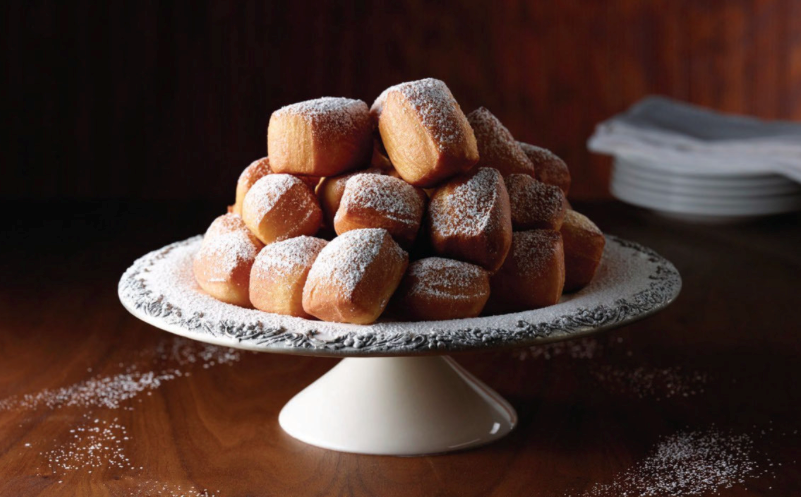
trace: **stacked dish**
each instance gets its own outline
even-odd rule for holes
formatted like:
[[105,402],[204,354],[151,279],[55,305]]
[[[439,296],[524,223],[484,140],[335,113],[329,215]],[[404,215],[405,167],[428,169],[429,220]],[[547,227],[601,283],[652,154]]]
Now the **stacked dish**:
[[756,217],[791,212],[801,209],[801,186],[785,177],[768,173],[752,173],[717,171],[708,169],[701,171],[685,163],[674,163],[621,156],[616,156],[609,189],[616,198],[634,205],[654,210],[672,217],[713,222],[738,221]]

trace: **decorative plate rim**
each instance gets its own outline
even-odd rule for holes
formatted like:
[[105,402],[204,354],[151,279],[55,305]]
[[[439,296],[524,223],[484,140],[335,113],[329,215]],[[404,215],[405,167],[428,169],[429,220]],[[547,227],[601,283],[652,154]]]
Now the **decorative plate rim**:
[[429,321],[431,328],[428,332],[414,332],[402,330],[404,323],[395,323],[391,330],[363,326],[357,331],[348,331],[325,337],[314,328],[318,321],[302,320],[303,330],[289,329],[284,326],[272,326],[261,323],[238,323],[205,319],[200,311],[181,308],[167,301],[165,296],[151,289],[142,275],[176,248],[198,243],[200,236],[173,243],[139,258],[123,274],[118,286],[118,295],[124,307],[136,317],[160,329],[197,340],[218,345],[267,352],[320,356],[350,357],[443,354],[533,345],[575,338],[621,326],[649,316],[671,304],[679,294],[682,282],[679,272],[670,262],[648,247],[611,235],[606,235],[607,241],[645,256],[653,269],[647,276],[648,286],[626,297],[615,300],[613,305],[600,304],[590,308],[579,308],[549,320],[534,322],[526,320],[528,311],[503,315],[515,321],[514,327],[503,329],[491,326],[469,326],[462,328],[457,323],[476,320]]

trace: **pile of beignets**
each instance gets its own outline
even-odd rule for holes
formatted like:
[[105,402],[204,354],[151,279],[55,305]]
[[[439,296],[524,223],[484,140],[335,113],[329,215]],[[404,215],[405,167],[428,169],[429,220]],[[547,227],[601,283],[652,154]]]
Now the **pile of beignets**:
[[251,163],[239,177],[234,205],[210,225],[192,264],[196,281],[206,293],[224,302],[278,314],[338,322],[371,324],[381,316],[400,321],[455,319],[534,309],[558,303],[563,292],[580,290],[591,281],[600,262],[605,242],[603,234],[587,217],[570,209],[566,199],[571,177],[563,160],[545,149],[516,141],[507,128],[484,107],[465,115],[444,82],[432,78],[391,86],[369,107],[361,100],[327,97],[286,106],[272,113],[267,130],[268,156]]

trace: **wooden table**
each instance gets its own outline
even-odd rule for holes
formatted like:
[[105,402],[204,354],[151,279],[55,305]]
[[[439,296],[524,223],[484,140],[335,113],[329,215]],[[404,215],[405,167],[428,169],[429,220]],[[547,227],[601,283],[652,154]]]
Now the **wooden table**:
[[[165,203],[137,204],[107,203],[3,204],[10,215],[4,222],[0,267],[0,495],[217,495],[223,497],[275,495],[547,495],[618,494],[613,486],[644,461],[653,461],[658,447],[685,432],[745,439],[745,464],[754,466],[741,483],[718,489],[721,495],[801,495],[801,387],[801,217],[793,215],[742,226],[696,226],[668,220],[616,203],[582,206],[606,231],[649,245],[676,264],[684,279],[683,292],[672,307],[648,319],[589,340],[544,348],[460,355],[456,359],[512,402],[521,418],[514,434],[486,448],[434,457],[398,458],[342,454],[305,445],[283,434],[275,418],[288,399],[335,364],[335,360],[242,352],[231,356],[177,339],[132,318],[118,302],[115,289],[120,274],[136,257],[165,244],[203,231],[216,212],[207,205]],[[649,483],[634,483],[637,496]]]

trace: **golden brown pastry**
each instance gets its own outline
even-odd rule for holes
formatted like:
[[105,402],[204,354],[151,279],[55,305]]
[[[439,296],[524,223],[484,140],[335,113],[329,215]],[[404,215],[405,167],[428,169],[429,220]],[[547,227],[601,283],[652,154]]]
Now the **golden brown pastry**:
[[335,230],[339,235],[355,229],[372,228],[384,228],[403,247],[408,249],[413,243],[418,233],[425,208],[426,196],[422,189],[413,186],[400,179],[389,176],[370,174],[357,174],[348,179],[334,221]]
[[448,88],[441,80],[429,79],[399,84],[384,91],[373,106],[373,113],[378,116],[378,124],[381,137],[389,158],[401,177],[410,184],[422,187],[433,186],[456,174],[469,171],[479,159],[474,133],[461,109]]
[[518,142],[524,152],[534,165],[536,179],[544,183],[559,187],[567,196],[571,183],[571,177],[567,166],[563,160],[549,150],[526,143],[522,142]]
[[564,242],[565,268],[566,273],[565,282],[565,292],[571,292],[579,290],[591,282],[601,261],[605,244],[605,237],[599,228],[585,216],[573,210],[568,210],[560,231]]
[[259,240],[241,223],[238,215],[227,214],[218,218],[213,222],[193,260],[193,272],[197,283],[207,294],[221,301],[245,307],[251,307],[248,293],[250,273],[256,256],[263,246]]
[[363,101],[344,98],[325,97],[283,107],[272,114],[268,128],[268,147],[271,168],[277,173],[287,173],[311,176],[334,176],[369,163],[373,147],[372,131],[373,125],[367,106]]
[[374,167],[386,171],[393,170],[394,168],[391,162],[385,152],[379,138],[374,140],[374,146],[372,156],[370,162],[371,167]]
[[437,257],[431,257],[411,262],[392,300],[391,304],[394,315],[403,320],[440,320],[465,318],[478,316],[483,309],[490,294],[490,286],[488,273],[480,267],[469,263]]
[[498,169],[504,177],[510,174],[518,173],[534,175],[535,171],[534,166],[507,128],[486,108],[480,107],[467,116],[477,141],[480,159],[477,167],[492,167]]
[[232,212],[241,216],[242,212],[242,206],[246,194],[256,181],[267,175],[272,173],[269,163],[269,157],[264,157],[253,162],[243,170],[238,179],[236,189],[236,197]]
[[319,254],[308,275],[303,294],[303,307],[306,312],[325,321],[370,324],[380,316],[398,285],[408,265],[408,256],[384,229],[362,229],[347,232],[331,241]]
[[513,174],[504,178],[510,200],[512,223],[514,231],[526,231],[532,229],[547,229],[560,230],[567,208],[567,203],[563,193],[558,187],[540,182],[526,174]]
[[432,245],[436,253],[441,256],[474,263],[493,273],[502,265],[511,245],[512,229],[509,199],[502,176],[495,168],[479,168],[466,175],[458,176],[437,189],[431,198],[427,215],[427,222]]
[[[240,215],[232,213],[227,213],[216,218],[211,224],[204,235],[203,242],[204,243],[218,236],[238,231],[244,231],[250,233]],[[255,241],[259,240],[251,233]]]
[[383,174],[382,170],[371,166],[370,168],[358,171],[349,172],[338,176],[323,178],[320,182],[316,189],[316,194],[323,211],[325,223],[329,227],[333,227],[334,223],[334,218],[339,207],[348,179],[358,174]]
[[322,212],[313,193],[303,181],[291,175],[283,174],[270,174],[258,180],[246,194],[243,204],[243,219],[246,225],[263,243],[267,244],[302,235],[314,235],[320,227]]
[[514,233],[512,247],[501,269],[490,278],[491,292],[487,307],[488,312],[494,314],[534,309],[556,304],[561,296],[565,279],[565,267],[562,238],[558,231],[551,230],[533,230]]
[[250,274],[250,300],[254,307],[262,311],[305,318],[311,318],[309,314],[304,311],[302,303],[303,289],[309,272],[320,251],[326,246],[327,242],[319,238],[304,236],[300,236],[271,244],[263,248],[256,257]]

